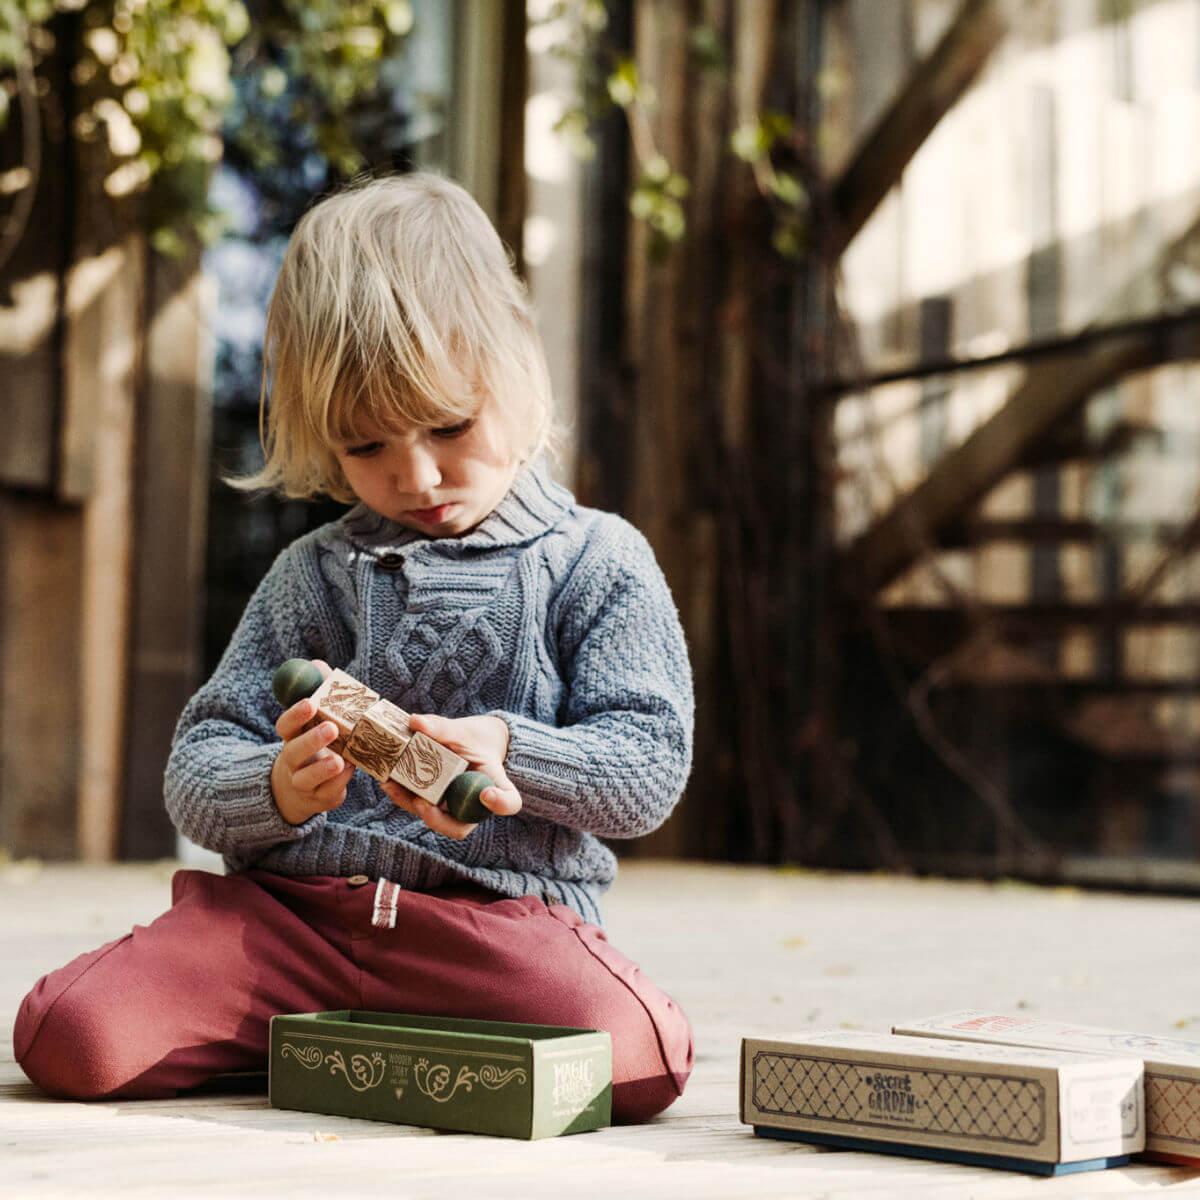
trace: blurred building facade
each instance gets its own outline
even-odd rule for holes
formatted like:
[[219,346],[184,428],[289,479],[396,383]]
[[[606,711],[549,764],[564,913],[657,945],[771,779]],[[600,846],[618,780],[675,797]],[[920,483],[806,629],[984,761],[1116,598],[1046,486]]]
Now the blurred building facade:
[[[1195,364],[1200,236],[1200,8],[1189,2],[991,6],[1004,23],[975,81],[929,135],[841,261],[845,303],[854,317],[860,352],[833,413],[839,463],[835,518],[840,553],[876,601],[875,650],[905,664],[906,703],[951,763],[969,798],[927,841],[930,866],[978,863],[998,854],[1007,863],[1081,879],[1189,878],[1200,841],[1200,733],[1197,518],[1200,495],[1200,373]],[[828,162],[835,173],[897,85],[961,17],[954,5],[917,6],[907,19],[892,6],[849,5],[840,13],[828,44],[839,82]]]
[[[473,189],[516,254],[540,308],[568,440],[556,468],[584,502],[622,512],[648,533],[677,599],[693,658],[698,697],[696,771],[677,816],[632,852],[826,865],[875,866],[1195,887],[1200,883],[1200,565],[1200,406],[1196,373],[1200,182],[1200,0],[717,0],[698,11],[670,0],[610,0],[594,64],[627,63],[654,94],[597,120],[591,162],[574,161],[557,126],[571,104],[579,63],[559,51],[583,4],[416,3],[413,38],[388,74],[388,112],[370,125],[373,167],[444,169]],[[0,387],[14,434],[0,455],[0,637],[5,663],[0,844],[12,853],[103,858],[172,852],[158,784],[174,717],[223,647],[249,593],[281,545],[339,509],[244,499],[219,484],[219,472],[252,465],[257,437],[257,330],[291,215],[259,223],[253,175],[226,163],[213,193],[240,218],[202,270],[164,265],[131,228],[92,234],[105,200],[79,183],[91,170],[61,138],[39,185],[39,208],[67,240],[25,238],[6,265],[0,346],[11,367]],[[667,249],[628,203],[658,158],[687,178],[685,237]],[[758,157],[728,153],[748,128],[786,130]]]
[[[1197,502],[1200,498],[1195,291],[1200,7],[1188,0],[822,2],[708,6],[704,15],[724,69],[699,60],[695,23],[677,6],[647,2],[625,5],[627,47],[660,96],[643,116],[659,150],[690,179],[687,240],[665,265],[646,266],[646,237],[599,188],[585,224],[625,251],[618,284],[587,278],[580,491],[628,514],[650,534],[681,602],[699,683],[697,767],[684,815],[649,845],[708,857],[1195,886],[1197,844]],[[803,255],[787,265],[764,249],[785,170],[807,189]],[[790,135],[741,174],[720,151],[763,112],[782,114]],[[647,156],[616,135],[600,152],[628,180]]]

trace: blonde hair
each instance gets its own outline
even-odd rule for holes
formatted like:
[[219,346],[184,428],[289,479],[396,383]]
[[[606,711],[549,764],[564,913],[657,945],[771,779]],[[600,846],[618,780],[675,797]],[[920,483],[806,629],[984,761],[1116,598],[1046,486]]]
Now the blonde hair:
[[497,402],[514,450],[525,462],[551,441],[552,403],[545,355],[525,289],[494,227],[474,199],[459,185],[432,173],[416,173],[358,182],[318,203],[299,221],[287,247],[267,312],[260,408],[260,435],[266,462],[257,473],[225,480],[239,489],[274,489],[289,497],[307,499],[323,494],[351,504],[355,499],[338,464],[332,445],[355,440],[365,425],[385,430],[408,426],[448,426],[472,416],[488,395]]

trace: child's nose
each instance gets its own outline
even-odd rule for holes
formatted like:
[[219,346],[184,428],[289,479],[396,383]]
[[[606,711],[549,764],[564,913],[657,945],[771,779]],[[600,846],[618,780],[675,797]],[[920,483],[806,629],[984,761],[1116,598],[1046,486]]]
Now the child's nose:
[[441,484],[441,474],[435,457],[427,447],[417,445],[397,448],[394,469],[395,484],[397,491],[408,497],[427,498]]

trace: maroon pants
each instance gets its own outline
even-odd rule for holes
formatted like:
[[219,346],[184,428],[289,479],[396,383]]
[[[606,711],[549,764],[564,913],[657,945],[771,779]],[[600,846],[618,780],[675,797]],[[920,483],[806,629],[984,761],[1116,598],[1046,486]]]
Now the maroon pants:
[[609,1030],[613,1041],[613,1119],[642,1122],[664,1109],[681,1093],[693,1063],[689,1022],[679,1007],[572,909],[530,897],[512,900],[472,886],[427,892],[397,891],[394,928],[372,925],[376,886],[361,876],[290,878],[256,870],[226,877],[185,869],[173,877],[173,906],[154,922],[79,958],[41,979],[21,1004],[14,1031],[15,1057],[31,1080],[51,1094],[75,1099],[167,1097],[225,1072],[265,1069],[271,1015],[346,1008],[551,1024]]

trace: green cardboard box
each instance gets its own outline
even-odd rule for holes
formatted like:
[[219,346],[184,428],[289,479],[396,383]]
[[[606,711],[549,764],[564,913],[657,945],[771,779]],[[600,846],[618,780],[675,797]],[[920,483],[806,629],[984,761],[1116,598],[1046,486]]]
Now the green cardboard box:
[[346,1010],[274,1016],[270,1031],[269,1098],[275,1107],[469,1132],[532,1139],[607,1127],[611,1118],[611,1040],[608,1032],[551,1026]]

